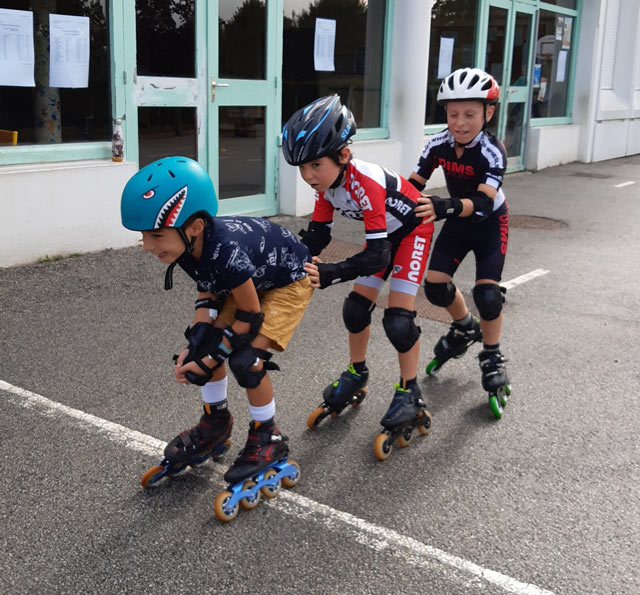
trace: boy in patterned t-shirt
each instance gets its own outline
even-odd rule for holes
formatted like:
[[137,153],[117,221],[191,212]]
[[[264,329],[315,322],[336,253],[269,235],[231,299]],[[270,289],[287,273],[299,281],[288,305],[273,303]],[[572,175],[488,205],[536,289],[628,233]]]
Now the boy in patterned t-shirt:
[[169,266],[165,279],[165,289],[171,288],[173,267],[178,263],[196,283],[198,292],[192,326],[187,329],[188,347],[176,358],[175,375],[177,382],[201,385],[204,412],[199,424],[179,434],[165,449],[165,459],[176,464],[187,464],[227,442],[231,432],[232,418],[227,408],[227,385],[226,360],[240,385],[247,390],[251,420],[247,444],[224,477],[231,484],[242,481],[287,455],[287,443],[274,423],[275,405],[272,384],[266,370],[279,368],[270,361],[269,349],[284,351],[314,292],[303,266],[311,260],[308,248],[290,231],[268,220],[250,217],[217,217],[217,200],[210,177],[198,163],[185,157],[168,157],[146,166],[131,178],[123,191],[121,209],[123,226],[143,233],[143,249],[152,253]]

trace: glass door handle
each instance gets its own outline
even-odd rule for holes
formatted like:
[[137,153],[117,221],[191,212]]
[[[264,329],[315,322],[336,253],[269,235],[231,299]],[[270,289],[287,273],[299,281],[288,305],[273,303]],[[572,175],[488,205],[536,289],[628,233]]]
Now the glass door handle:
[[217,83],[213,77],[212,76],[211,83],[211,102],[215,102],[216,91],[216,87],[228,87],[229,85],[230,84],[225,84]]

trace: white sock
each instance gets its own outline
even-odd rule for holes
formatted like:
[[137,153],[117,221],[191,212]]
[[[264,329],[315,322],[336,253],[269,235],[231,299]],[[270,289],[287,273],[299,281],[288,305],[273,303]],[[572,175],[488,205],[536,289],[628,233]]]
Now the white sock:
[[274,398],[268,405],[256,407],[249,404],[249,413],[252,420],[262,422],[268,421],[275,417],[276,408]]
[[212,404],[218,404],[227,400],[227,390],[228,378],[226,375],[223,379],[209,382],[202,387],[201,390],[202,399],[205,403]]

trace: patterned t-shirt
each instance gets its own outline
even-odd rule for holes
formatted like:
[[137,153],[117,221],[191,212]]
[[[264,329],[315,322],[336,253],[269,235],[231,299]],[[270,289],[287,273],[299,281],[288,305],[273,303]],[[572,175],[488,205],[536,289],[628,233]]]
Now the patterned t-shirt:
[[294,233],[283,227],[266,219],[249,217],[216,217],[208,222],[205,231],[201,258],[198,262],[190,256],[183,256],[177,262],[196,282],[198,291],[222,295],[228,294],[235,288],[252,278],[257,292],[286,286],[305,277],[304,263],[311,260],[308,249],[297,237]]

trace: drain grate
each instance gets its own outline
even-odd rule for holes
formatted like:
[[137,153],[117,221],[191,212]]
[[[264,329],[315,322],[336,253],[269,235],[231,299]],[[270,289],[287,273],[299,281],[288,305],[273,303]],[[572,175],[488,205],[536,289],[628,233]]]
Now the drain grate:
[[510,228],[527,229],[554,230],[568,227],[567,223],[560,220],[544,217],[524,215],[510,215],[509,220],[509,224]]

